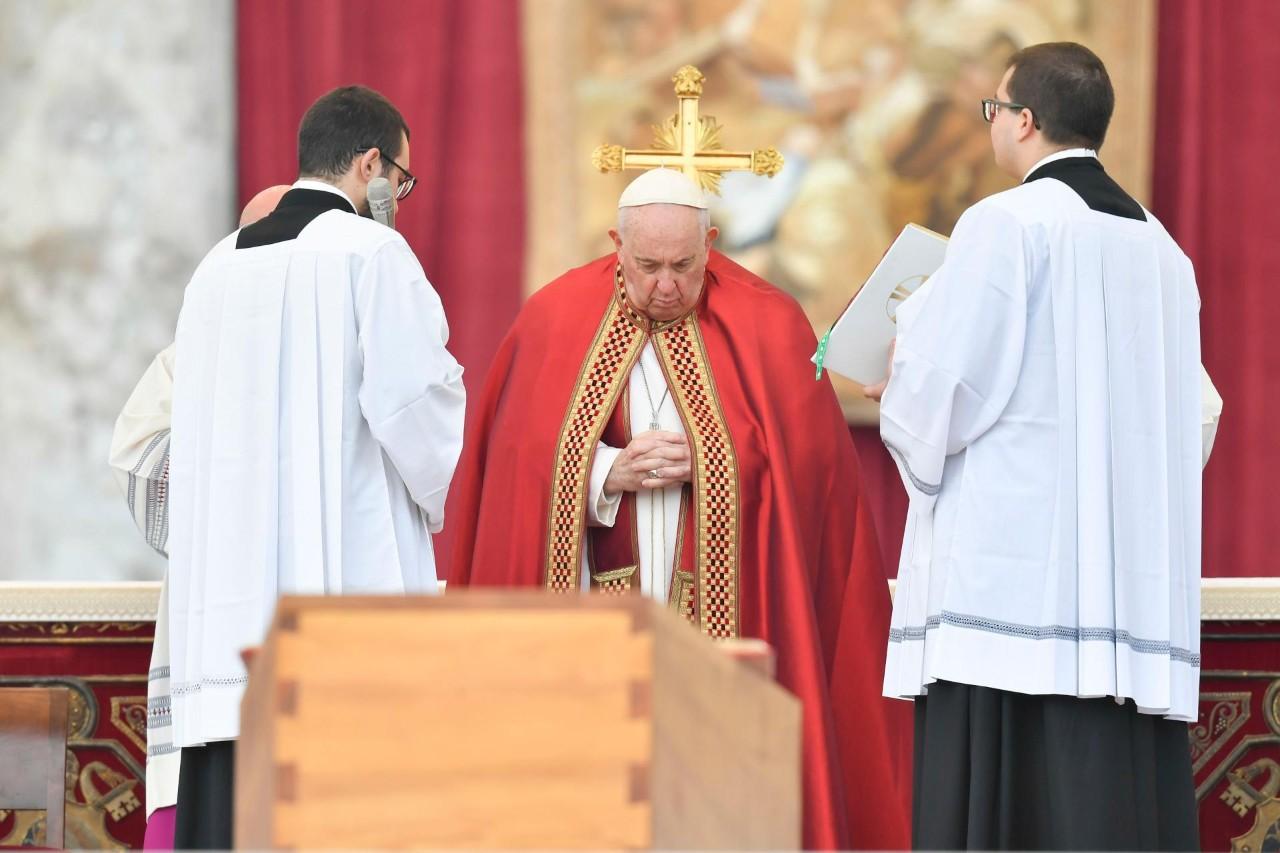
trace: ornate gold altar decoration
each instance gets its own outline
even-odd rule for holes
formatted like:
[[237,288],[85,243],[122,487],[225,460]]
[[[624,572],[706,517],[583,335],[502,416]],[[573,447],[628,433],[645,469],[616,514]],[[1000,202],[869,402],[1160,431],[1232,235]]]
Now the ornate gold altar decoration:
[[752,152],[724,151],[721,139],[721,126],[713,116],[699,116],[699,100],[703,91],[704,75],[693,65],[685,65],[672,77],[679,110],[663,123],[653,127],[655,137],[653,149],[629,150],[620,145],[606,144],[596,148],[592,156],[592,165],[603,173],[621,172],[625,169],[678,168],[705,190],[719,194],[721,175],[727,171],[749,171],[772,178],[784,165],[784,157],[774,148],[758,149]]
[[[1222,769],[1235,764],[1234,768],[1225,772],[1226,787],[1218,799],[1242,819],[1253,813],[1254,822],[1249,830],[1230,839],[1231,850],[1235,853],[1258,853],[1262,851],[1280,849],[1280,763],[1268,756],[1245,763],[1236,763],[1247,758],[1248,746],[1274,746],[1280,733],[1280,678],[1271,682],[1262,698],[1262,714],[1270,733],[1247,736],[1232,752]],[[1220,714],[1223,703],[1219,701],[1210,711],[1207,718],[1202,710],[1202,724],[1191,728],[1193,760],[1197,754],[1197,750],[1215,731],[1232,729],[1237,719],[1248,715],[1247,701],[1243,713],[1231,712]],[[1219,694],[1202,694],[1202,706],[1205,699]],[[1203,758],[1195,763],[1198,769],[1203,763]],[[1250,673],[1230,673],[1246,676]]]
[[1219,798],[1242,817],[1247,815],[1249,810],[1258,807],[1261,803],[1274,798],[1280,791],[1280,766],[1273,760],[1264,758],[1247,766],[1241,767],[1228,773],[1229,786]]
[[1270,759],[1263,759],[1239,768],[1228,773],[1229,786],[1220,798],[1243,818],[1251,810],[1255,810],[1255,825],[1247,832],[1232,839],[1232,850],[1236,853],[1253,853],[1267,849],[1275,849],[1280,842],[1280,801],[1276,798],[1280,790],[1280,765]]
[[[122,844],[108,831],[108,821],[116,822],[142,807],[142,803],[135,790],[139,780],[130,779],[97,760],[81,767],[78,757],[69,749],[67,753],[67,783],[65,823],[65,844],[70,849],[123,849]],[[21,810],[15,812],[17,819],[10,833],[0,840],[0,846],[42,846],[46,844],[44,811]],[[0,818],[7,816],[8,812],[0,812]]]
[[123,734],[146,755],[147,749],[147,696],[119,696],[111,698],[111,713],[109,719],[113,727]]
[[[69,689],[68,738],[65,785],[65,844],[68,849],[97,849],[120,850],[127,846],[111,832],[121,821],[142,810],[141,786],[145,777],[145,766],[129,754],[123,742],[107,737],[96,736],[101,712],[96,695],[88,682],[110,680],[145,683],[146,675],[133,676],[107,676],[40,679],[38,683],[54,683]],[[146,694],[112,696],[110,722],[145,756]],[[0,810],[0,821],[14,820],[7,831],[0,830],[0,847],[45,846],[45,813],[40,810]],[[88,756],[101,749],[120,760],[117,767]],[[12,684],[25,686],[36,682],[22,677],[0,676],[0,686]],[[52,634],[76,633],[73,627],[70,631],[54,630]],[[81,749],[89,754],[82,758]]]

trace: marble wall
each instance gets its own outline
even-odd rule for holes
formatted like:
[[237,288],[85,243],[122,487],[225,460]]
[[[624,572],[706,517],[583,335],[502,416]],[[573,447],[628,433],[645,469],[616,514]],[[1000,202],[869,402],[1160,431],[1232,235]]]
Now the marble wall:
[[164,562],[144,545],[105,462],[114,418],[152,355],[171,340],[183,288],[203,253],[234,226],[234,9],[232,0],[128,0],[0,0],[0,185],[6,196],[0,204],[0,580],[117,580],[158,578]]

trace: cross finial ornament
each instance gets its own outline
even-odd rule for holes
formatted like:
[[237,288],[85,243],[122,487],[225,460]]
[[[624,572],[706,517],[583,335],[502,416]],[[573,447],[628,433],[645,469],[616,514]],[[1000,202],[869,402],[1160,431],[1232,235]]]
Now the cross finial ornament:
[[699,100],[702,94],[704,76],[695,66],[687,65],[677,71],[672,79],[678,100],[678,112],[662,124],[654,127],[655,139],[653,149],[629,150],[620,145],[600,145],[592,154],[592,165],[603,173],[619,172],[625,169],[677,168],[706,190],[718,193],[721,176],[724,171],[743,170],[772,178],[780,171],[784,163],[782,155],[773,147],[752,152],[733,152],[723,150],[720,138],[721,127],[713,116],[699,116]]

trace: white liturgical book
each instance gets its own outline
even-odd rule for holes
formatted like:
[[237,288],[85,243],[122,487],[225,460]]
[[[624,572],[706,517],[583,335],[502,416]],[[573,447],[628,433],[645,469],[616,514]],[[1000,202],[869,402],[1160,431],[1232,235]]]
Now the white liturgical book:
[[917,225],[908,224],[892,244],[879,263],[824,339],[812,361],[864,385],[876,384],[886,376],[888,349],[896,334],[896,313],[899,306],[942,265],[948,238]]

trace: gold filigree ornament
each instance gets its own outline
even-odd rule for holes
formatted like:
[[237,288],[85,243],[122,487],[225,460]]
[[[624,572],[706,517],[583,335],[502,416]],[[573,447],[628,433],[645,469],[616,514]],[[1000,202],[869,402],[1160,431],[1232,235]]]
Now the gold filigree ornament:
[[1280,791],[1280,765],[1270,759],[1262,759],[1249,765],[1240,767],[1228,773],[1229,787],[1221,796],[1222,801],[1228,804],[1242,818],[1251,810],[1255,810],[1255,821],[1253,827],[1247,832],[1231,839],[1231,848],[1234,853],[1257,853],[1264,850],[1273,850],[1280,846],[1280,802],[1276,796]]
[[1240,836],[1235,837],[1231,840],[1233,853],[1257,853],[1264,850],[1273,850],[1280,846],[1280,800],[1273,798],[1263,802],[1257,807],[1255,823],[1250,831]]
[[[120,850],[126,848],[110,831],[108,824],[115,824],[143,806],[135,790],[141,780],[129,778],[98,761],[92,762],[82,768],[74,753],[69,750],[67,754],[67,787],[65,813],[65,843],[68,849],[99,849]],[[9,833],[0,839],[0,846],[47,846],[45,812],[36,810],[18,810],[13,812],[15,821]]]
[[1261,802],[1274,798],[1280,791],[1280,766],[1273,760],[1264,758],[1252,764],[1238,768],[1227,774],[1229,785],[1219,798],[1241,817],[1246,816],[1249,810],[1257,807]]
[[592,167],[603,173],[620,172],[623,168],[623,158],[624,150],[622,145],[601,145],[592,153]]
[[612,144],[598,146],[592,153],[592,166],[602,173],[614,173],[629,169],[676,168],[698,183],[704,190],[718,194],[723,173],[729,171],[746,171],[771,178],[778,174],[784,165],[783,155],[773,147],[747,152],[725,151],[721,140],[722,127],[713,116],[699,116],[699,100],[703,91],[704,76],[695,66],[687,65],[678,70],[672,79],[678,100],[678,111],[664,122],[654,127],[654,148],[633,150]]
[[685,65],[678,70],[672,78],[677,96],[697,98],[701,96],[703,91],[703,84],[706,78],[699,69],[691,65]]
[[754,174],[772,178],[781,171],[785,161],[781,153],[771,147],[753,152],[752,169]]

